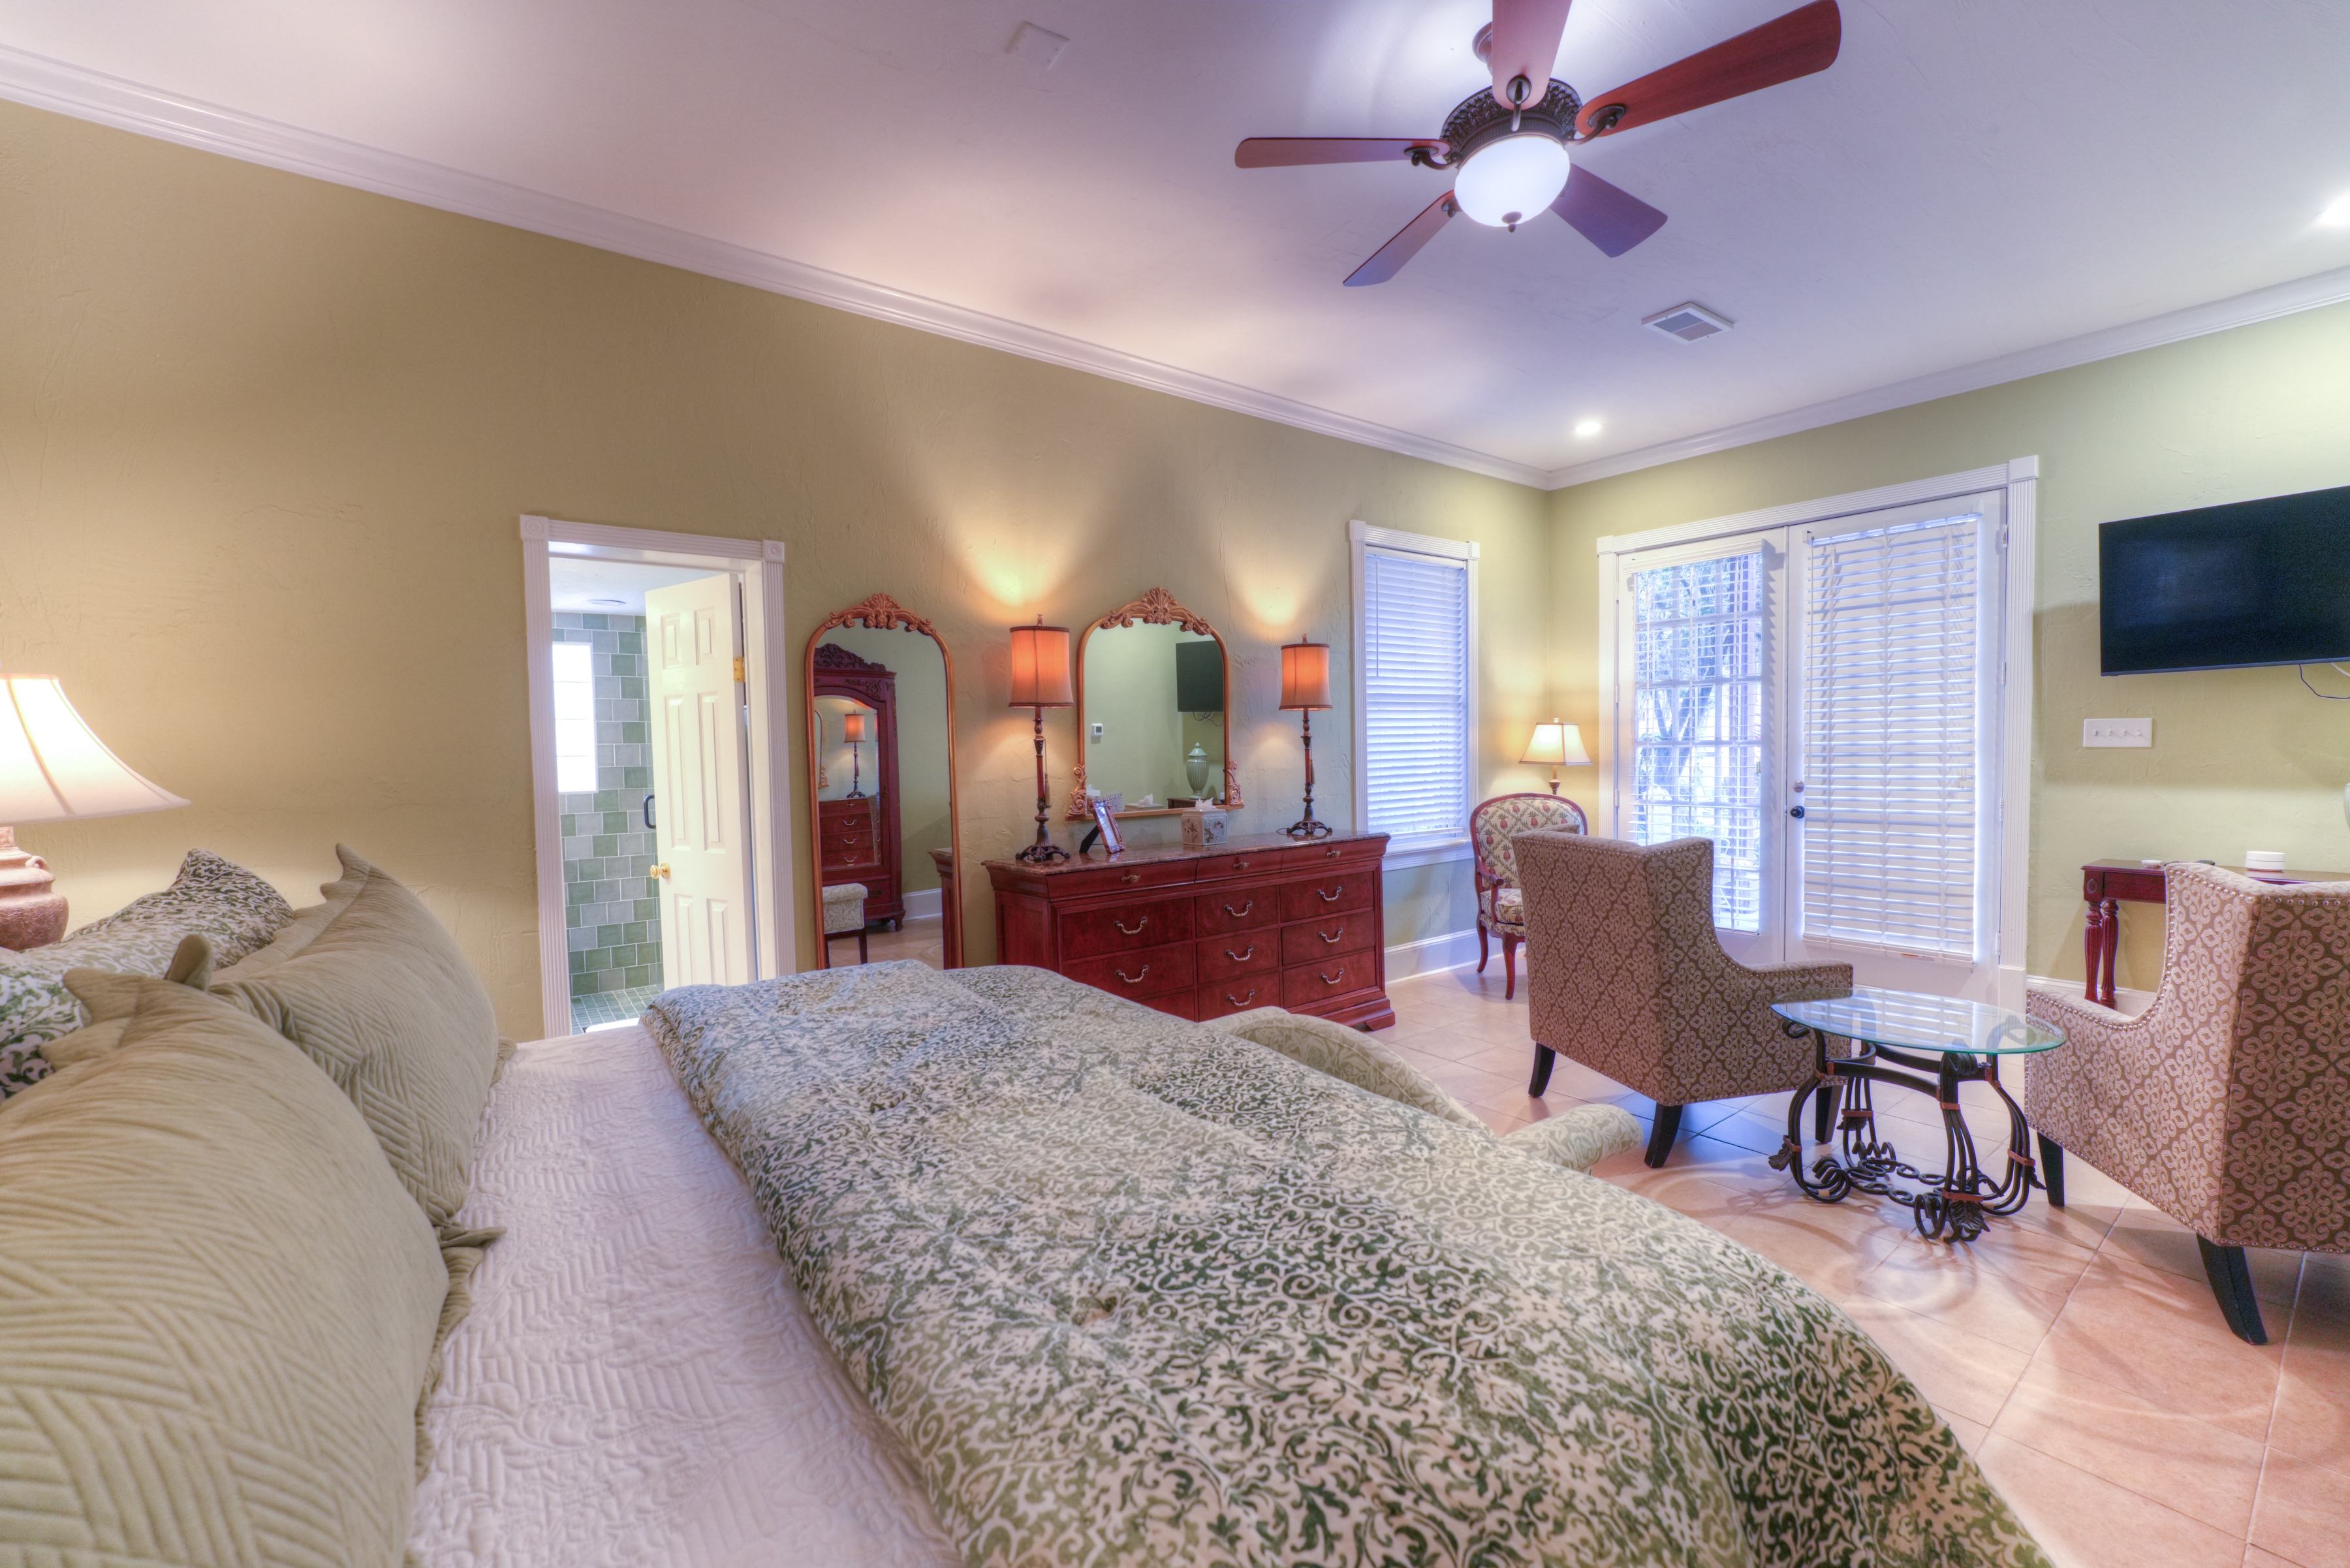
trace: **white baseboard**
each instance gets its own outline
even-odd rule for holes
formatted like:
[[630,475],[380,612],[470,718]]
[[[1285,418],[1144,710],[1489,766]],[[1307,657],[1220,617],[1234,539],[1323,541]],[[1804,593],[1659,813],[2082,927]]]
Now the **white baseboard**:
[[1473,965],[1477,958],[1477,933],[1474,928],[1386,948],[1386,977],[1390,981],[1418,974],[1441,971]]
[[909,891],[903,896],[904,919],[938,918],[941,912],[941,890],[935,888],[916,891]]
[[[2115,1010],[2133,1018],[2143,1012],[2156,996],[2152,992],[2116,987],[2115,992]],[[2082,996],[2084,981],[2027,975],[2027,990],[2051,992],[2074,998]]]

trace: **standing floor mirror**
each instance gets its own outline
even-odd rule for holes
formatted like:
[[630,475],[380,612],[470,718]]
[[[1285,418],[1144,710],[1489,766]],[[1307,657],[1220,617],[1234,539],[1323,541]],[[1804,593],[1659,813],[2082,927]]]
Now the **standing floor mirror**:
[[961,934],[953,877],[958,846],[951,658],[930,622],[879,594],[827,618],[811,635],[805,661],[804,711],[806,714],[813,878],[819,932],[819,966],[912,958],[941,969],[962,967]]

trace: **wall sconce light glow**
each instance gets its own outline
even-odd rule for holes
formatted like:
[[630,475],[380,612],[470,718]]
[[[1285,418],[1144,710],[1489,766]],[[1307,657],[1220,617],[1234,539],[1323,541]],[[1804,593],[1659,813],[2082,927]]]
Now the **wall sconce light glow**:
[[2350,192],[2336,198],[2324,209],[2317,221],[2321,226],[2336,227],[2350,227]]
[[1573,428],[1573,433],[1579,437],[1589,437],[1599,433],[1603,427],[1602,422],[1596,419],[1586,419],[1576,423]]

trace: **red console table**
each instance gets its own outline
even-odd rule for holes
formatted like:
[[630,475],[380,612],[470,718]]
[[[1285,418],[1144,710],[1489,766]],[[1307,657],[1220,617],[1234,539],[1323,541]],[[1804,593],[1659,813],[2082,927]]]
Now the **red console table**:
[[[2165,902],[2167,877],[2163,866],[2146,866],[2141,861],[2107,859],[2088,862],[2083,867],[2085,902],[2088,905],[2085,930],[2085,957],[2087,980],[2084,998],[2110,1007],[2115,1004],[2115,969],[2118,935],[2118,904],[2124,901]],[[2318,882],[2350,881],[2350,872],[2290,870],[2251,872],[2241,867],[2229,867],[2254,880],[2282,885]]]

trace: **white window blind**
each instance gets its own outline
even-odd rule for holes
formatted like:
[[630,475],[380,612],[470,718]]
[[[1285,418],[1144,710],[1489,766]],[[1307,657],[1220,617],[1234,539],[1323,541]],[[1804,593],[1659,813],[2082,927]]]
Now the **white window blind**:
[[1366,546],[1363,558],[1364,764],[1367,827],[1398,836],[1465,833],[1470,805],[1469,562]]
[[1760,796],[1762,716],[1764,555],[1757,552],[1633,572],[1629,597],[1634,623],[1634,780],[1625,832],[1635,843],[1652,844],[1685,837],[1706,837],[1715,844],[1713,898],[1716,927],[1744,932],[1761,929],[1762,891]]
[[1978,753],[1981,744],[1980,514],[1970,514],[1809,540],[1801,768],[1804,817],[1801,915],[1805,939],[1970,961],[1977,950]]

